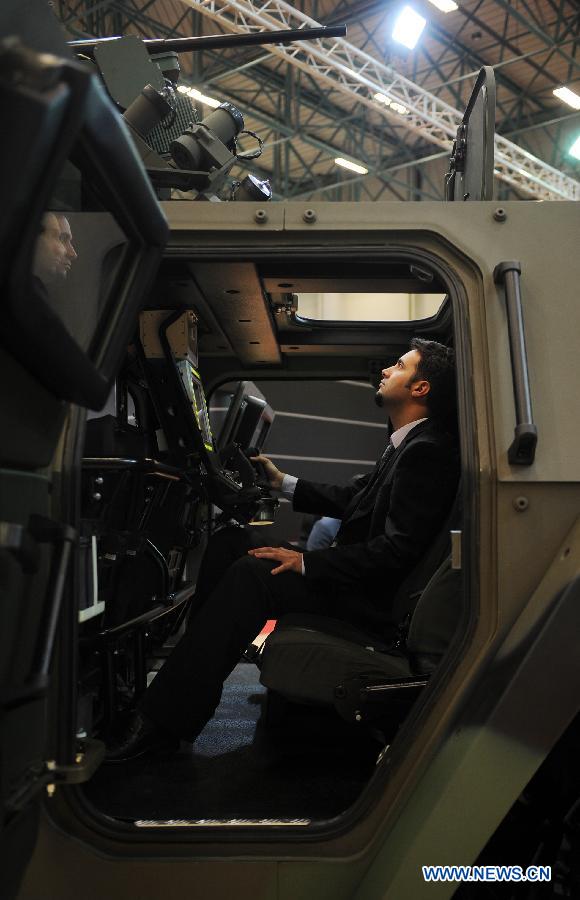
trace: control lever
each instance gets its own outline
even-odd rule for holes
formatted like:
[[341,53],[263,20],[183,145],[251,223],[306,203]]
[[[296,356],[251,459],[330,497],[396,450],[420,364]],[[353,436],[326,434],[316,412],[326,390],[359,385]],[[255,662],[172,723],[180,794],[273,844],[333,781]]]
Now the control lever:
[[249,456],[259,455],[259,451],[255,447],[250,447],[243,450],[238,443],[230,443],[219,453],[225,470],[234,471],[242,485],[241,489],[234,493],[230,491],[222,491],[215,502],[223,509],[227,509],[229,514],[242,515],[243,521],[249,525],[265,525],[273,522],[275,512],[279,504],[278,500],[270,494],[270,485],[263,465],[251,462]]
[[269,491],[271,490],[269,480],[263,463],[252,461],[250,457],[255,457],[260,455],[261,452],[257,447],[251,446],[245,449],[244,453],[249,459],[256,474],[256,485],[261,488],[264,488]]
[[256,482],[256,477],[254,467],[248,458],[248,454],[243,452],[239,444],[234,442],[227,445],[220,454],[223,463],[225,467],[238,473],[243,488],[254,487]]
[[[279,506],[279,502],[278,498],[272,495],[269,481],[265,467],[261,462],[252,461],[251,463],[256,473],[256,486],[259,490],[261,495],[260,505],[258,510],[249,524],[254,525],[265,525],[272,524],[274,520],[276,511]],[[248,457],[260,456],[260,451],[255,447],[247,447],[245,451]]]

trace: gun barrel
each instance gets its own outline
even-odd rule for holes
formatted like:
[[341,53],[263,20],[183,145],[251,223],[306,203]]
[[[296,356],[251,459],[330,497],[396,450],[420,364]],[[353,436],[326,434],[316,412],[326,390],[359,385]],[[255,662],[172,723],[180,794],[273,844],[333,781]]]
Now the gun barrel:
[[[285,44],[298,41],[337,37],[344,37],[346,33],[346,25],[334,25],[315,28],[295,29],[288,29],[276,31],[241,34],[212,35],[195,37],[160,39],[142,39],[150,54],[164,51],[181,53],[211,49],[223,49],[233,47],[273,44]],[[99,44],[118,40],[121,36],[114,36],[95,39],[69,41],[68,45],[75,51],[81,51],[90,55]]]

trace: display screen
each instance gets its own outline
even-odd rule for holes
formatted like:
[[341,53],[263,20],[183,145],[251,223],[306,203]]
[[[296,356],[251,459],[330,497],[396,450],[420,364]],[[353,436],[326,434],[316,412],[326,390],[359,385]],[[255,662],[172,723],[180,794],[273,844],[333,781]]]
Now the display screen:
[[218,443],[219,448],[223,449],[231,442],[239,443],[243,448],[251,446],[259,450],[262,448],[275,414],[262,393],[253,382],[242,381],[237,383],[232,393],[227,392],[227,384],[222,391],[228,406],[220,407],[213,407],[211,412],[226,412],[221,425],[218,429],[219,438]]

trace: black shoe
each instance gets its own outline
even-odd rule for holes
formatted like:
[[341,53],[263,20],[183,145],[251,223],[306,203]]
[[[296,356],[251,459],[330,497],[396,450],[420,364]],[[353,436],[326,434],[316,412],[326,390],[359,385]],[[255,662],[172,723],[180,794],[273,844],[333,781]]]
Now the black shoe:
[[179,748],[180,740],[163,730],[137,710],[133,715],[123,735],[107,750],[104,761],[110,763],[124,762],[138,758],[148,754],[172,754]]

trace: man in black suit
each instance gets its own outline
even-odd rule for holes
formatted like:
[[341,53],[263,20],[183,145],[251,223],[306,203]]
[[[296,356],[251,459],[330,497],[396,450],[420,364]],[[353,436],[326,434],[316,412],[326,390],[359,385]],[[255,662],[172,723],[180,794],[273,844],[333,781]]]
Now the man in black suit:
[[153,750],[168,749],[181,738],[193,741],[213,714],[220,698],[223,682],[266,621],[291,612],[331,616],[388,639],[397,623],[392,621],[390,602],[402,580],[411,571],[440,530],[454,500],[460,471],[455,443],[443,424],[449,418],[455,398],[453,352],[437,342],[414,339],[409,350],[393,365],[383,370],[375,401],[387,412],[392,428],[390,443],[372,473],[346,486],[317,484],[282,473],[265,455],[256,458],[265,468],[271,487],[291,498],[296,511],[321,513],[343,520],[332,548],[303,553],[289,547],[251,547],[246,531],[236,528],[234,542],[227,533],[209,544],[196,591],[200,602],[186,632],[144,696],[126,735],[107,755],[111,761],[130,759]]

